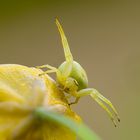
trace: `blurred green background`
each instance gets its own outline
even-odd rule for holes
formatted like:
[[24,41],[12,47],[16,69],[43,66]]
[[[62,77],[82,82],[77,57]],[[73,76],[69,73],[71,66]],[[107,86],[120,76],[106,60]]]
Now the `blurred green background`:
[[83,97],[77,105],[73,105],[73,109],[81,116],[88,126],[94,130],[104,140],[140,140],[140,3],[133,1],[95,1],[68,1],[54,1],[56,0],[49,1],[45,0],[35,1],[26,0],[22,1],[13,0],[13,1],[8,0],[4,1],[0,1],[0,64],[11,63],[21,64],[29,66],[33,66],[45,64],[50,64],[54,66],[59,66],[64,60],[64,56],[60,39],[55,23],[55,16],[60,19],[67,36],[74,58],[84,67],[87,72],[89,79],[89,86],[98,89],[103,95],[111,100],[116,107],[121,117],[121,122],[116,129],[105,112],[89,97]]

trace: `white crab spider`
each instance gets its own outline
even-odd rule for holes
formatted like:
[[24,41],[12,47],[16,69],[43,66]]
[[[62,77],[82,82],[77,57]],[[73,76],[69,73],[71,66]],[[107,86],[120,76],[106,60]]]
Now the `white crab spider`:
[[[69,105],[77,103],[80,97],[84,96],[89,95],[107,112],[115,126],[116,126],[115,117],[116,117],[119,122],[120,120],[118,114],[115,108],[109,100],[99,93],[96,89],[92,88],[88,88],[88,79],[85,71],[79,63],[73,60],[73,56],[72,55],[68,44],[67,39],[62,28],[62,27],[57,19],[56,20],[56,24],[58,28],[61,38],[63,46],[65,57],[66,60],[57,68],[47,65],[37,66],[37,68],[46,68],[50,69],[40,74],[41,75],[42,75],[55,72],[58,85],[63,89],[63,91],[71,96],[77,97],[76,98],[75,102],[70,103]],[[109,107],[110,107],[110,109],[108,108]],[[108,105],[108,107],[107,106]]]

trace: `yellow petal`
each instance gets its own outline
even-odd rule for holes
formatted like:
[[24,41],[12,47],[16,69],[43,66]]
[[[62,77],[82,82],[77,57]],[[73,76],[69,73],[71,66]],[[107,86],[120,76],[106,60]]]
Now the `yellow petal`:
[[0,65],[0,140],[32,140],[30,139],[37,140],[54,140],[52,139],[61,140],[75,140],[75,136],[72,132],[65,128],[57,124],[48,121],[48,122],[43,123],[36,119],[33,113],[34,109],[41,106],[49,110],[53,110],[59,112],[72,118],[78,122],[81,118],[73,112],[69,107],[66,99],[64,95],[57,87],[55,82],[47,75],[43,76],[38,75],[43,72],[38,69],[34,68],[30,68],[25,66],[12,64],[8,64],[6,65]]

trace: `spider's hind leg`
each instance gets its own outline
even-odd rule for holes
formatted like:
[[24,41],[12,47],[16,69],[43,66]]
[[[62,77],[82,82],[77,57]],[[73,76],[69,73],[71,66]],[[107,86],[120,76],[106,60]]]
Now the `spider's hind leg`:
[[57,73],[58,71],[58,69],[49,65],[44,65],[40,66],[36,66],[36,68],[41,69],[46,68],[50,69],[38,75],[40,76],[50,73]]
[[54,67],[47,64],[48,65],[36,66],[36,68],[40,69],[47,68],[51,70],[56,70],[58,69]]

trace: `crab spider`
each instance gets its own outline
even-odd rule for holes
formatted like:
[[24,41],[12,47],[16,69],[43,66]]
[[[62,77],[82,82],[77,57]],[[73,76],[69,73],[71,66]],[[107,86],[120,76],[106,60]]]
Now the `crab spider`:
[[[115,126],[116,126],[115,117],[116,117],[119,122],[120,120],[118,114],[115,108],[109,100],[99,93],[96,89],[92,88],[88,88],[88,79],[85,71],[79,63],[73,60],[73,56],[72,55],[68,44],[67,39],[64,32],[62,27],[57,19],[56,20],[56,24],[58,28],[60,34],[66,60],[57,68],[53,67],[49,65],[38,66],[36,67],[41,69],[44,68],[48,68],[48,70],[40,74],[40,76],[45,74],[52,73],[56,73],[56,76],[57,82],[59,86],[63,91],[71,96],[77,97],[76,98],[75,102],[69,103],[69,105],[71,105],[77,103],[80,97],[84,96],[89,95],[107,112]],[[109,106],[110,108],[110,109],[108,108]]]

